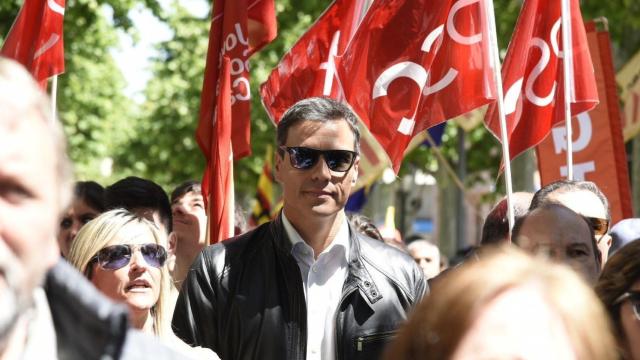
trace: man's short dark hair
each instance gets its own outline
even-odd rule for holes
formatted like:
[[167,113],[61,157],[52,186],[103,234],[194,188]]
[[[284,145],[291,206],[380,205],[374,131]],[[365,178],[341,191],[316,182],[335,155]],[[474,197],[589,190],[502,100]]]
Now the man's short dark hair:
[[188,180],[177,186],[173,191],[170,198],[171,203],[173,203],[177,200],[183,196],[188,193],[193,192],[200,194],[202,194],[201,183],[195,180]]
[[162,223],[170,234],[172,230],[172,218],[171,207],[168,196],[160,186],[152,181],[137,177],[131,176],[120,180],[105,189],[105,201],[106,209],[124,208],[130,211],[141,208],[148,208],[158,212]]
[[288,129],[300,121],[309,120],[323,122],[344,119],[348,124],[354,135],[355,142],[354,147],[355,151],[359,153],[360,148],[359,144],[360,134],[357,123],[358,119],[356,115],[348,105],[326,97],[313,97],[299,101],[287,110],[282,117],[277,127],[277,142],[278,146],[283,146],[286,144]]
[[610,211],[608,199],[597,186],[596,184],[590,181],[567,180],[563,179],[551,183],[543,187],[535,193],[529,209],[532,210],[550,202],[548,198],[551,193],[558,192],[564,193],[574,191],[586,191],[591,192],[597,196],[601,200],[606,212],[607,219],[610,219]]
[[[506,197],[499,202],[494,207],[487,216],[483,225],[480,244],[483,246],[486,245],[503,243],[509,239],[508,205]],[[526,214],[530,205],[531,193],[521,192],[513,193],[512,201],[513,200],[514,219],[518,219]]]
[[105,189],[101,185],[94,181],[79,181],[75,183],[74,190],[74,197],[81,200],[93,209],[101,213],[105,211],[105,202],[104,193]]

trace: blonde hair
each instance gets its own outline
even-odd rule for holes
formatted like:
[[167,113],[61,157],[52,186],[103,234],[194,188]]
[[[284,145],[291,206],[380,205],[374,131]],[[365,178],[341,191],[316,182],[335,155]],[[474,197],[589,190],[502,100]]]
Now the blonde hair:
[[[155,224],[124,209],[115,209],[104,213],[92,220],[82,227],[77,236],[72,243],[67,260],[82,273],[86,275],[88,271],[88,265],[97,252],[112,243],[126,244],[133,234],[139,234],[141,229],[148,231],[152,236],[155,243],[167,248],[167,239],[163,232],[159,230]],[[170,276],[166,264],[160,268],[161,278],[159,296],[158,300],[151,310],[155,334],[163,338],[172,334],[170,327],[170,302],[169,298],[170,288]]]
[[6,116],[22,120],[21,117],[26,116],[31,112],[35,112],[41,119],[46,131],[52,138],[56,155],[56,179],[58,187],[58,202],[57,215],[61,214],[71,202],[73,186],[73,167],[67,155],[67,149],[66,138],[60,122],[53,117],[48,97],[22,65],[10,59],[0,56],[0,119]]
[[615,343],[605,311],[592,290],[568,267],[533,258],[514,248],[505,248],[489,250],[481,260],[463,265],[436,281],[431,289],[431,293],[414,311],[408,322],[386,353],[388,359],[445,359],[453,356],[462,339],[477,318],[479,311],[506,290],[527,285],[538,289],[549,306],[557,313],[565,328],[579,359],[616,359]]

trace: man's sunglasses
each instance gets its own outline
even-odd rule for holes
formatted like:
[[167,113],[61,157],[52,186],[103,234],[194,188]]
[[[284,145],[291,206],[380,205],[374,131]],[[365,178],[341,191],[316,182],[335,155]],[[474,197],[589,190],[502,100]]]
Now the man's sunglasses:
[[102,269],[109,270],[116,270],[128,265],[134,252],[139,249],[145,262],[149,265],[153,267],[159,268],[163,266],[167,258],[167,253],[164,247],[157,244],[150,243],[139,245],[131,245],[127,244],[108,246],[98,251],[95,256],[91,258],[87,266],[87,277],[91,279],[91,271],[94,263],[97,263]]
[[599,237],[598,238],[598,242],[606,235],[609,229],[609,220],[600,218],[590,217],[586,217],[586,218],[590,224],[594,232],[595,236]]
[[631,303],[634,315],[636,320],[640,321],[640,292],[636,291],[629,291],[624,293],[615,300],[613,304],[616,305],[620,304],[628,299]]
[[347,150],[321,150],[305,147],[288,147],[283,146],[279,147],[282,156],[285,151],[289,153],[291,166],[297,169],[304,170],[313,168],[318,161],[321,154],[330,170],[336,172],[348,172],[353,165],[358,154],[356,152]]

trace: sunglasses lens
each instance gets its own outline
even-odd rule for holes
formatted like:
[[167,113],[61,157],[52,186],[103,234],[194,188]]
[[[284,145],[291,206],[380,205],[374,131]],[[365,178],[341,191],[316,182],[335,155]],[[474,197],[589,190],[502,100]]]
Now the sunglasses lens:
[[113,245],[105,248],[99,251],[97,256],[99,264],[103,269],[112,270],[116,270],[121,268],[127,265],[131,257],[131,251],[129,247],[125,245]]
[[146,244],[141,246],[140,250],[142,254],[144,259],[150,266],[157,267],[162,267],[166,261],[167,255],[166,250],[161,245],[155,244]]
[[339,172],[343,172],[348,171],[351,167],[355,156],[353,152],[342,150],[330,150],[323,153],[325,160],[330,170]]
[[313,149],[301,147],[291,147],[293,148],[288,148],[290,156],[292,167],[299,169],[303,169],[303,170],[312,168],[318,160],[320,153],[319,151]]
[[603,235],[607,233],[609,224],[608,220],[604,219],[596,218],[589,218],[590,221],[595,234],[596,235]]

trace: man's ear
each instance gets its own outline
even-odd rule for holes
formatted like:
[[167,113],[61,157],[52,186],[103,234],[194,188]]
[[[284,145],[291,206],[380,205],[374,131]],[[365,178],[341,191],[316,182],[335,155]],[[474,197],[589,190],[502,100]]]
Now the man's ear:
[[353,167],[352,184],[354,184],[354,186],[357,182],[359,167],[359,156],[358,156],[355,161]]

